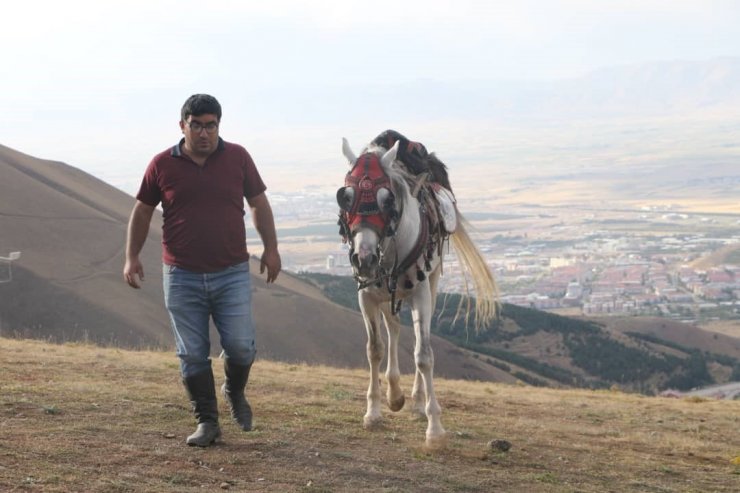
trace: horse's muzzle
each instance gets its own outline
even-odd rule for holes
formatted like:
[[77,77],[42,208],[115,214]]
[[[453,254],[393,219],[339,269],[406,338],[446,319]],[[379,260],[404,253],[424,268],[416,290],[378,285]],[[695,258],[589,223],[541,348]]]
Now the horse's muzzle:
[[351,257],[350,261],[357,274],[361,277],[366,278],[373,278],[378,266],[378,257],[376,254],[367,252],[361,252],[359,253],[354,253]]

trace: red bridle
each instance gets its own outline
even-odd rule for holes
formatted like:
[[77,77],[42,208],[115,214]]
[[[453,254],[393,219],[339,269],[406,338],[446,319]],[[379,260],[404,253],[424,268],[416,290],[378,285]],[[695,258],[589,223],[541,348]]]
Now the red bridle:
[[377,155],[373,153],[365,153],[357,159],[352,169],[345,177],[345,187],[338,192],[338,196],[349,188],[353,190],[353,202],[341,211],[340,215],[347,228],[346,234],[350,235],[361,227],[370,227],[382,238],[389,221],[389,213],[382,210],[378,202],[378,192],[384,188],[390,191],[391,187],[390,180],[384,171]]

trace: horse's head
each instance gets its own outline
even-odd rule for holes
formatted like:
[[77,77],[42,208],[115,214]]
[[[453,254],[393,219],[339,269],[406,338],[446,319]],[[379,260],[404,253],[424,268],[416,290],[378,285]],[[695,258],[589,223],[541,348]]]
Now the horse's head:
[[357,158],[350,148],[345,138],[343,144],[343,152],[350,164],[350,169],[345,178],[345,186],[337,190],[337,201],[340,208],[340,233],[350,246],[350,261],[357,278],[366,281],[378,278],[378,270],[381,265],[385,241],[394,235],[400,215],[402,203],[397,200],[394,190],[398,190],[397,179],[392,167],[398,151],[398,144],[387,151],[379,147],[369,147]]

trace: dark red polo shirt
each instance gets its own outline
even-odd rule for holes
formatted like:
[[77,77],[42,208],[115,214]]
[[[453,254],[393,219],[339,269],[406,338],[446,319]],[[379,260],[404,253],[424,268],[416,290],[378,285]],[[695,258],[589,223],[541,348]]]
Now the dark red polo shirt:
[[241,146],[219,139],[218,149],[207,159],[203,167],[199,166],[180,150],[184,140],[154,157],[147,168],[136,198],[147,205],[156,206],[161,202],[163,210],[163,263],[198,272],[215,272],[248,260],[246,240],[244,197],[251,198],[264,192],[266,188],[249,153]]

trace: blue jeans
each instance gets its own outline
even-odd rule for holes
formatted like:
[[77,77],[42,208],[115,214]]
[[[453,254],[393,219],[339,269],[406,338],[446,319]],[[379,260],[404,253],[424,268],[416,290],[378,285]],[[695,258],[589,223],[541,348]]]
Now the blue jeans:
[[251,308],[251,285],[248,261],[214,273],[198,273],[165,264],[163,268],[163,281],[165,305],[168,310],[176,344],[177,355],[180,359],[181,374],[185,379],[211,369],[210,351],[209,320],[212,317],[220,337],[220,341],[226,357],[232,363],[245,366],[251,365],[255,357],[255,331]]

